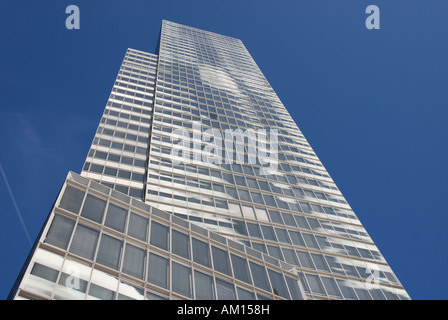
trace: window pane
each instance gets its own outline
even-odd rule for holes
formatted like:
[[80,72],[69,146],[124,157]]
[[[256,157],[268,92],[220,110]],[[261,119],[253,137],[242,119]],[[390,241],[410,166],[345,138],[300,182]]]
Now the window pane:
[[88,194],[85,201],[84,206],[82,210],[81,215],[82,216],[93,221],[100,223],[102,223],[104,211],[106,205],[106,201],[103,200]]
[[199,300],[214,300],[215,298],[214,291],[213,278],[210,276],[197,271],[196,270],[194,274],[195,278],[195,285],[196,299]]
[[190,259],[190,243],[189,236],[175,230],[172,230],[172,253],[176,254],[183,257],[187,259]]
[[261,225],[262,231],[265,239],[268,240],[276,241],[276,236],[275,238],[274,230],[273,228],[269,226]]
[[311,253],[312,258],[315,264],[317,269],[325,271],[330,271],[326,262],[322,255],[313,253]]
[[303,268],[306,268],[315,269],[314,265],[308,252],[305,252],[297,250],[296,252],[297,252],[300,262]]
[[246,222],[249,232],[250,236],[260,238],[262,238],[261,233],[261,231],[259,225],[257,224]]
[[249,284],[253,284],[252,283],[250,279],[249,271],[246,259],[245,259],[233,254],[231,254],[231,259],[235,278],[236,278]]
[[166,289],[170,288],[169,287],[169,260],[165,258],[159,256],[152,253],[149,254],[148,273],[148,282]]
[[147,241],[148,219],[136,214],[131,212],[130,219],[129,217],[128,235],[130,236],[146,242]]
[[101,300],[113,300],[115,295],[115,292],[111,290],[107,289],[92,283],[90,286],[89,292],[89,296],[91,296]]
[[60,202],[59,207],[67,210],[74,213],[78,214],[84,195],[84,191],[75,188],[67,185],[63,195]]
[[290,298],[285,281],[282,275],[279,273],[272,270],[268,269],[268,271],[273,289],[274,294],[280,295],[282,297],[286,299],[290,299]]
[[286,248],[282,248],[283,254],[285,258],[285,261],[290,264],[295,265],[299,265],[296,254],[295,254],[294,250]]
[[45,242],[46,243],[56,246],[65,250],[67,247],[74,227],[75,221],[65,217],[57,215],[55,215],[46,237]]
[[214,267],[215,270],[231,276],[231,272],[230,267],[229,260],[227,252],[221,249],[212,246],[212,250]]
[[303,300],[304,297],[303,296],[300,290],[300,288],[297,280],[291,278],[286,276],[286,280],[291,294],[293,300]]
[[125,273],[138,278],[143,279],[146,257],[146,250],[139,248],[129,244],[126,244],[125,253],[123,263],[122,271]]
[[235,292],[233,284],[227,282],[220,279],[216,278],[216,284],[218,300],[235,300]]
[[93,260],[95,252],[97,245],[99,235],[99,231],[89,228],[78,223],[70,248],[70,252],[90,260]]
[[331,278],[323,277],[322,276],[322,280],[324,285],[326,289],[328,294],[332,296],[336,296],[337,297],[342,298],[342,295],[337,285],[335,280]]
[[255,294],[252,292],[245,290],[241,288],[237,287],[238,299],[241,300],[255,300]]
[[121,240],[116,239],[104,234],[103,233],[101,240],[96,261],[99,263],[112,268],[118,270],[120,260],[121,252],[123,244]]
[[169,228],[163,225],[156,222],[152,221],[151,226],[150,243],[162,249],[167,250],[168,250],[169,245],[168,244]]
[[325,295],[325,291],[321,282],[321,281],[317,275],[306,274],[306,279],[307,279],[312,292],[313,293],[323,295]]
[[193,259],[194,261],[207,267],[211,267],[210,262],[210,258],[209,247],[208,243],[193,238],[192,242],[193,248]]
[[173,261],[172,266],[172,291],[191,298],[191,269],[188,267],[179,264]]
[[106,217],[105,225],[118,231],[123,232],[124,232],[127,214],[127,210],[113,204],[109,204]]
[[270,287],[267,276],[266,271],[264,267],[252,262],[249,262],[254,282],[254,285],[262,289],[269,291],[271,290]]

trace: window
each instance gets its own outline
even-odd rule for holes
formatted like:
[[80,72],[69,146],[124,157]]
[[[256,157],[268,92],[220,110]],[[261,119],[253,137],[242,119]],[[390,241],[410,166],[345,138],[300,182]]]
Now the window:
[[286,299],[290,299],[290,298],[286,284],[283,275],[279,273],[272,270],[268,269],[268,271],[271,282],[273,289],[274,294],[276,294]]
[[268,240],[276,241],[276,236],[275,238],[274,230],[273,228],[269,226],[261,225],[262,231],[265,239]]
[[146,256],[146,250],[139,248],[129,244],[126,244],[125,252],[122,271],[125,273],[138,278],[143,279],[144,273],[145,264]]
[[213,246],[212,247],[212,251],[214,268],[215,270],[223,273],[227,275],[231,276],[231,273],[229,261],[228,254],[226,251]]
[[169,260],[167,259],[152,253],[149,253],[148,272],[147,281],[153,284],[161,287],[167,289],[169,288]]
[[172,261],[172,291],[180,294],[190,298],[192,297],[191,286],[191,268],[187,267]]
[[127,214],[127,210],[113,204],[109,204],[108,208],[105,222],[105,226],[107,226],[121,232],[124,232]]
[[146,242],[147,238],[148,223],[149,223],[148,219],[146,218],[131,212],[129,220],[128,233],[128,235],[135,238]]
[[193,248],[193,259],[194,261],[207,267],[211,267],[210,258],[209,247],[208,243],[206,243],[197,239],[193,238],[192,242]]
[[175,230],[172,230],[172,253],[183,257],[187,259],[190,259],[190,243],[189,236]]
[[238,299],[241,300],[255,300],[255,296],[254,293],[241,288],[237,287]]
[[81,205],[84,197],[84,191],[75,188],[68,185],[67,185],[63,195],[60,202],[59,207],[74,213],[78,214]]
[[270,291],[270,287],[265,268],[264,267],[252,262],[249,262],[250,267],[253,277],[254,281],[254,285],[259,288],[269,291]]
[[169,228],[163,225],[156,222],[152,221],[151,225],[150,244],[158,247],[162,249],[167,250],[169,249],[169,237],[168,239],[169,233]]
[[320,279],[317,275],[305,274],[306,278],[308,281],[310,288],[312,292],[313,293],[321,295],[325,295],[325,291],[323,287],[322,283]]
[[215,299],[214,288],[213,280],[212,276],[201,273],[203,272],[194,271],[196,299],[199,300],[213,300]]
[[235,292],[233,284],[230,283],[226,281],[216,278],[216,285],[218,300],[235,300]]
[[118,270],[120,260],[121,252],[123,245],[122,241],[114,238],[103,233],[101,240],[96,260],[97,262],[113,269]]
[[96,197],[89,194],[88,194],[85,201],[84,206],[82,210],[81,215],[82,216],[98,223],[102,223],[106,201]]
[[235,278],[236,278],[249,284],[253,284],[250,278],[249,271],[246,259],[245,259],[233,254],[231,254],[231,259]]
[[69,243],[70,239],[75,223],[75,221],[59,215],[55,215],[46,237],[45,242],[46,243],[53,245],[65,250]]
[[96,249],[99,236],[99,231],[93,229],[82,225],[78,223],[70,248],[70,252],[90,260],[93,260]]

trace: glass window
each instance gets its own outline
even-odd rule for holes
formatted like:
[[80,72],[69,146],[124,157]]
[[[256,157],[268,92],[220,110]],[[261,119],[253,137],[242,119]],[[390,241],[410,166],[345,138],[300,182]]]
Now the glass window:
[[130,236],[146,242],[147,240],[148,223],[149,223],[148,219],[137,214],[131,212],[129,220],[128,231],[128,235]]
[[126,244],[125,253],[123,261],[123,265],[122,270],[125,273],[138,278],[143,279],[146,257],[146,250],[139,248],[129,244]]
[[211,267],[210,260],[209,246],[208,243],[206,243],[197,239],[193,238],[192,242],[193,248],[193,259],[194,261],[207,267]]
[[93,261],[95,253],[99,236],[99,231],[93,229],[82,225],[78,223],[70,248],[69,252]]
[[162,249],[167,250],[169,249],[169,229],[168,227],[156,222],[152,221],[151,225],[150,244],[158,247]]
[[235,300],[235,292],[233,284],[230,283],[226,281],[216,278],[216,285],[218,300]]
[[341,298],[342,298],[342,295],[337,285],[335,280],[333,278],[325,277],[321,277],[323,283],[326,289],[327,293],[331,296],[335,296]]
[[305,244],[300,232],[296,231],[288,230],[291,239],[293,243],[293,244],[298,245],[304,247],[305,247]]
[[228,254],[226,251],[213,246],[212,247],[212,251],[214,268],[215,270],[231,276],[230,264],[229,261]]
[[70,240],[71,236],[75,223],[75,221],[65,217],[59,215],[55,215],[46,237],[45,242],[46,243],[53,245],[65,250],[67,247]]
[[305,274],[307,280],[311,289],[312,293],[321,295],[325,295],[325,291],[321,281],[319,277],[316,275],[309,274]]
[[297,250],[297,253],[301,264],[303,268],[306,268],[315,269],[314,265],[308,252]]
[[251,222],[246,222],[249,232],[250,236],[260,238],[262,238],[261,232],[260,228],[258,224],[250,223]]
[[191,286],[191,270],[190,268],[177,263],[173,261],[172,264],[172,291],[180,294],[190,298],[192,297]]
[[82,210],[81,215],[82,216],[98,223],[102,223],[104,211],[106,205],[106,201],[96,197],[89,194],[88,194],[85,201],[84,206]]
[[92,283],[93,284],[90,284],[89,292],[89,296],[94,297],[101,300],[113,300],[115,296],[115,292],[111,290],[107,289]]
[[261,225],[262,231],[265,239],[268,240],[276,241],[276,238],[274,233],[274,229],[272,227],[264,225]]
[[326,271],[330,271],[326,262],[323,256],[319,254],[313,253],[311,253],[311,255],[317,269],[320,270]]
[[284,229],[279,228],[275,228],[275,231],[277,235],[279,241],[282,242],[287,243],[291,243],[291,240],[290,242],[289,237],[286,230]]
[[303,237],[307,246],[308,247],[310,248],[319,249],[319,247],[316,240],[313,235],[309,234],[303,233]]
[[189,236],[182,233],[173,229],[172,232],[172,253],[183,257],[187,259],[190,259],[190,241]]
[[285,258],[285,261],[290,264],[295,265],[299,265],[296,254],[295,254],[294,250],[287,248],[282,248],[283,254]]
[[250,267],[254,281],[254,285],[259,288],[263,289],[267,291],[271,291],[270,287],[265,268],[262,266],[252,262],[249,262],[250,266]]
[[213,280],[212,276],[204,274],[202,272],[194,271],[196,299],[199,300],[214,300],[215,298]]
[[249,284],[252,284],[249,273],[249,271],[246,259],[233,254],[231,254],[231,259],[235,278],[245,282]]
[[268,271],[271,282],[273,289],[274,294],[278,295],[286,299],[290,299],[290,295],[289,295],[285,280],[284,279],[283,275],[279,273],[272,270],[268,269]]
[[238,299],[241,300],[255,300],[255,294],[252,292],[246,290],[239,287],[237,287]]
[[289,289],[290,292],[293,300],[301,300],[304,298],[300,290],[300,288],[297,280],[286,276],[286,281],[288,285]]
[[60,202],[59,207],[74,213],[78,214],[84,195],[85,192],[76,188],[67,185],[63,195]]
[[147,281],[153,284],[161,287],[167,289],[169,288],[169,259],[165,258],[149,252],[148,272]]
[[127,215],[127,210],[115,205],[111,203],[110,203],[108,207],[107,213],[106,215],[105,226],[107,226],[121,232],[124,232]]
[[284,260],[279,247],[271,245],[267,245],[267,250],[268,248],[269,255],[280,260]]
[[121,252],[123,245],[122,241],[109,236],[103,233],[101,240],[96,260],[99,263],[114,269],[118,270],[119,264],[120,262]]
[[347,281],[345,280],[337,280],[337,282],[340,288],[345,299],[357,299],[355,293],[352,288],[347,285],[346,284]]

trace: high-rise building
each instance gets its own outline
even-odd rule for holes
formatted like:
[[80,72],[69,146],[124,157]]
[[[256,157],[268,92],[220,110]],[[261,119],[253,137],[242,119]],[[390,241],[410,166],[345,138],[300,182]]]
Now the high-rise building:
[[303,135],[240,40],[163,20],[157,55],[131,49],[127,51],[80,175],[70,172],[10,295],[9,299],[409,299],[408,295]]

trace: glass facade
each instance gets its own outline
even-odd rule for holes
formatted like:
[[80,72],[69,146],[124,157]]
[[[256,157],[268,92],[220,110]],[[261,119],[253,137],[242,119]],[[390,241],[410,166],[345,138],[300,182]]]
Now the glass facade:
[[409,299],[408,295],[276,94],[240,40],[163,20],[157,55],[131,49],[127,51],[80,176],[70,172],[30,258],[9,298],[20,299],[364,299]]

